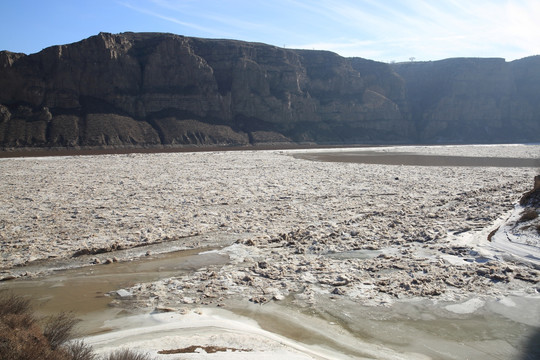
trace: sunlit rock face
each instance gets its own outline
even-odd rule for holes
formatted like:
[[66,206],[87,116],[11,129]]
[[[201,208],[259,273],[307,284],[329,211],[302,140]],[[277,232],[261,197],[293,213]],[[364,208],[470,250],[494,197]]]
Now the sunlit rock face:
[[344,58],[330,52],[286,49],[268,45],[230,40],[212,40],[157,33],[131,33],[115,34],[102,33],[73,44],[54,46],[32,55],[0,52],[0,143],[3,148],[30,147],[102,147],[182,145],[234,145],[300,143],[336,144],[373,143],[538,141],[540,130],[540,59],[535,57],[507,63],[500,59],[454,59],[426,63],[386,64],[360,58]]

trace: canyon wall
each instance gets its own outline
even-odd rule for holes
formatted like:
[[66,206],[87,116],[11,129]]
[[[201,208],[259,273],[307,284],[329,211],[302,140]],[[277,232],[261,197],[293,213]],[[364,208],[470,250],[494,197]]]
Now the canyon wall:
[[538,142],[540,138],[540,55],[510,62],[495,58],[457,58],[431,62],[417,62],[394,64],[391,66],[406,82],[407,101],[415,127],[415,134],[418,142],[483,142],[487,143],[508,142]]
[[61,147],[78,148],[135,147],[212,145],[235,146],[270,144],[340,144],[540,141],[540,57],[532,57],[508,63],[501,59],[452,59],[434,62],[387,64],[359,58],[343,58],[332,52],[286,49],[268,45],[230,40],[212,40],[157,33],[100,34],[76,43],[49,47],[36,54],[27,55],[0,51],[0,148],[7,149],[29,147]]

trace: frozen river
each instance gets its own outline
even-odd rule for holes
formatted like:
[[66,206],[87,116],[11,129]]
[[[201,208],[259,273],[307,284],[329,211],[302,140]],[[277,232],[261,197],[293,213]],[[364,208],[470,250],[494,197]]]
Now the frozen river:
[[[539,312],[538,267],[526,258],[504,256],[487,239],[487,235],[510,215],[521,194],[530,188],[538,171],[539,145],[504,145],[496,146],[404,147],[353,149],[307,151],[303,150],[138,154],[0,159],[2,277],[19,279],[0,283],[0,289],[10,288],[33,297],[44,313],[68,308],[86,320],[81,324],[88,334],[107,332],[86,339],[103,352],[122,343],[171,360],[175,355],[158,355],[154,349],[215,342],[252,351],[227,354],[233,358],[271,358],[279,353],[286,358],[479,359],[527,359],[538,342]],[[415,163],[421,156],[423,161],[451,161],[435,166]],[[176,313],[150,314],[156,308],[174,308]],[[190,358],[211,358],[211,354],[189,354]],[[173,250],[193,249],[191,253],[166,254]],[[53,268],[72,268],[52,273]]]

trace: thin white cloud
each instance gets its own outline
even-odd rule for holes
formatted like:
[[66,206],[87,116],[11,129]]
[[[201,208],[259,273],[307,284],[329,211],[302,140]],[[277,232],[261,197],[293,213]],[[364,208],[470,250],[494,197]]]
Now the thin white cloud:
[[[209,3],[203,12],[201,7],[201,2],[196,0],[185,0],[181,1],[167,0],[146,0],[147,6],[152,8],[152,10],[131,5],[127,6],[134,10],[185,26],[203,32],[212,36],[234,38],[241,40],[246,39],[246,36],[259,34],[263,33],[276,35],[284,30],[278,27],[273,26],[271,22],[263,21],[259,18],[255,20],[246,18],[243,11],[236,11],[234,15],[227,14],[226,10],[234,7],[233,3],[230,7],[227,2],[218,3],[219,6],[213,6]],[[177,14],[184,17],[189,17],[193,22],[189,23],[178,20],[175,16]],[[199,26],[193,23],[195,21],[202,23],[213,23],[213,28]],[[162,16],[159,12],[164,11],[168,13],[168,16]],[[129,5],[124,3],[124,6]],[[264,13],[262,17],[264,20]]]
[[[347,27],[350,38],[337,40],[333,44],[326,41],[318,42],[328,49],[349,57],[356,52],[357,57],[367,53],[377,53],[381,55],[378,59],[387,61],[394,59],[402,60],[411,56],[426,60],[460,56],[498,56],[512,59],[540,53],[540,42],[538,38],[540,31],[540,2],[531,0],[527,1],[450,0],[437,2],[417,0],[408,0],[397,2],[392,5],[375,0],[349,1],[341,1],[319,2],[308,5],[302,4],[304,9],[321,15],[331,21],[339,21]],[[315,43],[306,43],[297,47],[310,48]]]
[[240,29],[244,31],[255,31],[253,30],[259,31],[263,29],[268,29],[268,25],[263,23],[250,21],[246,21],[240,18],[228,16],[225,16],[221,14],[215,14],[209,13],[211,14],[205,14],[201,16],[207,19],[225,25],[230,29]]
[[133,5],[127,2],[117,2],[121,5],[125,7],[143,14],[147,15],[179,25],[199,31],[204,32],[210,34],[214,34],[219,32],[218,30],[206,27],[201,26],[193,23],[182,21],[176,18],[170,16],[166,16],[152,10],[151,10]]
[[[225,37],[276,44],[284,44],[288,47],[330,50],[345,56],[360,56],[385,61],[395,60],[400,62],[414,56],[419,60],[434,60],[451,57],[469,56],[517,58],[540,53],[540,42],[536,34],[540,34],[540,2],[536,0],[442,0],[438,1],[418,0],[383,1],[375,0],[275,0],[271,2],[252,0],[248,4],[240,1],[205,3],[193,0],[174,1],[170,0],[123,0],[122,5],[138,12],[191,29],[200,36]],[[285,22],[275,16],[281,13],[290,18]]]

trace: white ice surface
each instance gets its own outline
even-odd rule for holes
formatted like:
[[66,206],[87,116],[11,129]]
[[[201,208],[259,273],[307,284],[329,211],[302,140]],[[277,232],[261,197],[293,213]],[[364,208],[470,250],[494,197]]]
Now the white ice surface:
[[445,308],[449,311],[459,314],[466,314],[473,313],[479,309],[484,306],[485,302],[482,300],[475,298],[474,298],[465,302],[457,304],[447,305]]
[[[323,346],[301,343],[262,329],[255,321],[222,309],[210,309],[206,308],[183,315],[176,313],[164,313],[140,315],[109,321],[103,326],[114,331],[84,338],[85,343],[93,347],[98,354],[107,354],[120,348],[124,348],[147,354],[156,359],[244,359],[248,360],[283,359],[299,360],[312,359],[361,359],[365,357],[351,356]],[[338,332],[330,335],[331,331],[324,331],[336,341],[345,341],[352,347],[358,347],[367,358],[388,359],[426,359],[425,356],[412,353],[400,354],[380,346],[361,342],[353,337],[347,338]],[[230,351],[211,354],[204,351],[174,355],[158,354],[159,350],[169,350],[185,348],[190,346],[211,346],[250,350],[251,351]]]
[[522,206],[517,205],[510,214],[507,220],[503,222],[498,230],[494,235],[491,240],[493,248],[507,253],[507,256],[516,257],[524,261],[529,262],[537,268],[540,268],[540,238],[536,232],[536,230],[520,230],[517,223],[524,209]]

